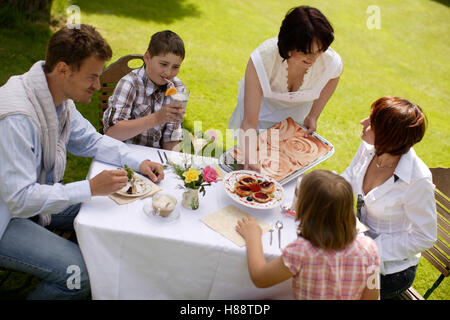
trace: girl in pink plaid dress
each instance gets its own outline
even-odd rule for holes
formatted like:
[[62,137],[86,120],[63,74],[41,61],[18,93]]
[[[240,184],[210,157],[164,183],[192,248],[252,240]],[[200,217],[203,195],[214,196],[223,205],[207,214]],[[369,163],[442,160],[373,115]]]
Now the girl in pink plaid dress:
[[356,217],[354,211],[354,199],[351,186],[345,179],[336,174],[323,170],[316,170],[304,176],[301,182],[299,196],[296,202],[295,207],[297,214],[295,221],[299,221],[298,238],[283,249],[281,256],[267,263],[264,256],[261,239],[262,231],[252,218],[239,220],[236,230],[246,240],[249,273],[254,284],[259,288],[269,287],[291,278],[294,295],[294,299],[379,299],[379,258],[376,244],[372,239],[362,234],[358,234],[356,228]]

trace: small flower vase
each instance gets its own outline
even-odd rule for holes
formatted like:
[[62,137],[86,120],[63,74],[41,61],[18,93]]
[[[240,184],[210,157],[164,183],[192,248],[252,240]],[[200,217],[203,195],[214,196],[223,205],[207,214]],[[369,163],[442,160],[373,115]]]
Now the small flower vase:
[[187,188],[184,192],[182,196],[182,206],[187,209],[195,210],[199,208],[199,200],[198,189]]

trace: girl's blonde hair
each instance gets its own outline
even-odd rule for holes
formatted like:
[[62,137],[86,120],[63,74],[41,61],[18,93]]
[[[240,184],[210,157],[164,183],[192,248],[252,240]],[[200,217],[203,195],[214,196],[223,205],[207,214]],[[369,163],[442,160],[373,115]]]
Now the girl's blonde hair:
[[315,170],[304,176],[300,184],[299,193],[295,208],[297,213],[296,220],[300,222],[297,233],[304,238],[308,240],[315,246],[327,250],[340,250],[344,248],[354,240],[357,234],[356,227],[356,218],[354,210],[354,199],[351,185],[342,177],[329,171],[323,170]]

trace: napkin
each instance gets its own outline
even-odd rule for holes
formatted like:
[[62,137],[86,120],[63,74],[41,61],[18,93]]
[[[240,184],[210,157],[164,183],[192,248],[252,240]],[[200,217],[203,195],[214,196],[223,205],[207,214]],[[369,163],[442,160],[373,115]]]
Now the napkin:
[[[245,241],[239,233],[235,229],[238,221],[245,217],[251,217],[251,215],[243,211],[234,205],[231,204],[226,207],[200,219],[205,224],[212,229],[241,247],[245,245]],[[270,225],[256,218],[254,218],[259,226],[262,228],[263,234],[271,229]]]
[[158,186],[151,181],[149,179],[149,181],[151,185],[151,190],[147,193],[143,195],[136,197],[128,197],[120,195],[116,193],[109,195],[110,198],[120,205],[130,203],[139,199],[143,199],[149,197],[162,190],[162,188]]

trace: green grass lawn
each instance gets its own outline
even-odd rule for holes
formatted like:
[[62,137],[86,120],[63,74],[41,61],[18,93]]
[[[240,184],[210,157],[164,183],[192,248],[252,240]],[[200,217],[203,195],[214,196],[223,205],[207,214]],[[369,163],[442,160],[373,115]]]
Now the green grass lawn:
[[[392,0],[374,1],[352,0],[326,1],[285,1],[177,0],[154,1],[148,0],[108,1],[107,5],[102,1],[81,0],[70,2],[81,8],[81,22],[95,25],[113,48],[112,62],[124,55],[145,52],[151,35],[158,31],[169,29],[179,34],[185,42],[186,54],[179,76],[191,91],[186,117],[185,126],[192,129],[194,120],[202,120],[202,130],[215,129],[225,134],[229,118],[236,104],[237,83],[243,76],[250,54],[262,41],[277,35],[282,20],[287,10],[303,3],[319,8],[330,20],[335,30],[335,40],[332,46],[341,56],[344,62],[344,71],[337,89],[320,117],[317,132],[335,145],[335,155],[317,167],[342,172],[350,162],[360,142],[360,120],[368,115],[371,103],[381,96],[392,95],[404,97],[420,105],[428,116],[428,129],[424,138],[414,149],[429,167],[450,167],[449,91],[450,85],[450,66],[448,60],[450,53],[450,10],[448,1],[415,0],[399,1]],[[12,75],[25,72],[35,60],[45,58],[45,41],[50,34],[46,28],[0,28],[0,86]],[[420,263],[414,286],[422,295],[437,277],[437,271],[423,258]],[[65,182],[84,179],[91,160],[70,156]],[[366,12],[368,5],[376,5],[380,8],[381,28],[369,30],[366,23],[370,15]],[[88,105],[78,105],[79,109],[93,124],[97,125],[97,99]],[[450,299],[450,281],[446,278],[430,299]]]

